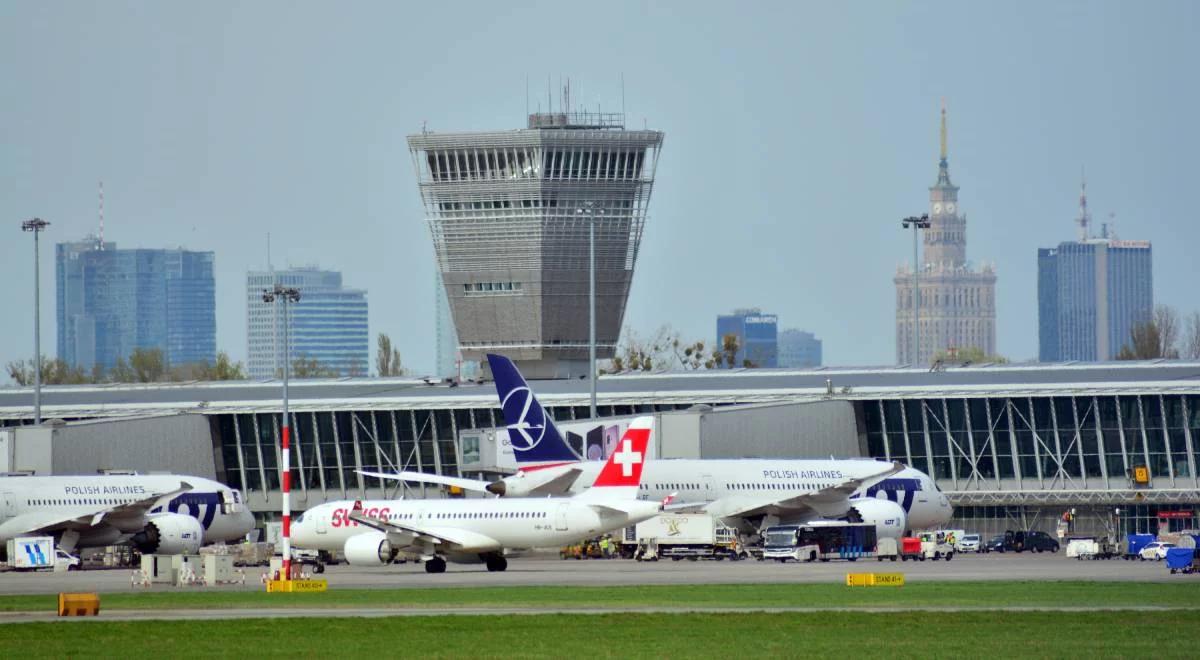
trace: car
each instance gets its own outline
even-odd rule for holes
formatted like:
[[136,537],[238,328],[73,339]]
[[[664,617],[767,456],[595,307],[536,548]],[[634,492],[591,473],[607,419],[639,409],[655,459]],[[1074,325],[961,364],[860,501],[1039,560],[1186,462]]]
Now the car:
[[1060,548],[1058,541],[1045,532],[1033,530],[1023,533],[1019,532],[1014,534],[1014,538],[1017,551],[1028,550],[1038,552],[1046,552],[1057,553]]
[[1168,549],[1175,547],[1175,543],[1153,542],[1148,544],[1140,550],[1139,555],[1140,560],[1149,560],[1160,561],[1164,559]]
[[81,569],[81,559],[60,549],[56,549],[55,556],[56,570],[61,570],[74,571]]
[[982,540],[980,534],[964,534],[959,540],[956,545],[956,551],[961,553],[964,552],[978,552],[981,550]]
[[981,547],[981,551],[985,553],[996,552],[1004,553],[1007,549],[1006,544],[1006,536],[1003,534],[999,534],[992,537]]

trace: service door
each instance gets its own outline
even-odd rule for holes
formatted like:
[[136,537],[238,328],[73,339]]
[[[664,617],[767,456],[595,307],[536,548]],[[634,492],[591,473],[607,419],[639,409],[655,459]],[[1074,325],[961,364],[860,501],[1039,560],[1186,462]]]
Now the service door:
[[568,531],[568,513],[570,506],[569,504],[559,504],[556,511],[555,518],[555,529],[558,531]]
[[328,530],[327,521],[325,515],[316,515],[315,518],[315,526],[317,534],[326,534]]

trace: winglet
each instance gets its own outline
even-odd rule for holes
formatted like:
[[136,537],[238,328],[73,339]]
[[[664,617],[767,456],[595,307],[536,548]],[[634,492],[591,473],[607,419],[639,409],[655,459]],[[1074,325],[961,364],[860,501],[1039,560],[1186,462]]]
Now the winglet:
[[675,491],[664,497],[660,505],[660,510],[666,510],[671,504],[677,496],[679,492]]

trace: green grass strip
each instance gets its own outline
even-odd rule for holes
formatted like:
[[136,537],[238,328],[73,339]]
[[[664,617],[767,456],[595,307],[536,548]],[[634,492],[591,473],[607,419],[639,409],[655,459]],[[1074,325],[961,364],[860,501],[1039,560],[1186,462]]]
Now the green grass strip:
[[[645,586],[541,586],[375,589],[337,589],[315,594],[269,594],[262,591],[181,590],[107,593],[100,596],[103,611],[119,610],[322,607],[331,608],[370,607],[418,608],[431,607],[521,607],[554,608],[617,607],[672,607],[676,606],[750,608],[791,607],[954,607],[979,608],[1028,607],[1113,607],[1154,606],[1200,608],[1200,585],[1187,578],[1178,582],[1159,583],[1074,581],[1049,582],[1041,581],[916,582],[897,588],[848,587],[841,584],[657,585]],[[0,596],[0,611],[54,611],[58,602],[56,594]]]
[[328,619],[77,623],[38,623],[6,625],[0,631],[0,656],[16,658],[65,657],[376,657],[631,658],[827,657],[874,658],[1081,657],[1090,659],[1116,657],[1195,658],[1200,612],[985,613],[981,612],[935,613],[898,612],[883,614],[843,613],[761,614],[647,614],[403,617],[375,619],[334,618]]

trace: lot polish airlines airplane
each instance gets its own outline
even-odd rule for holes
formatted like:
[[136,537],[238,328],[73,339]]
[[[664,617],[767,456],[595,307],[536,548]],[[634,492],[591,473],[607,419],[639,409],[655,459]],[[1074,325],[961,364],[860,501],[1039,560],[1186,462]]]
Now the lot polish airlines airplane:
[[243,503],[239,492],[214,481],[197,477],[164,475],[93,475],[89,476],[20,476],[0,477],[0,552],[4,552],[9,539],[20,536],[46,535],[55,537],[58,547],[70,553],[77,548],[104,546],[130,542],[142,553],[195,554],[203,544],[241,539],[254,528],[254,519]]
[[[662,459],[648,464],[639,495],[652,501],[677,491],[676,503],[670,509],[706,512],[743,532],[756,533],[774,524],[800,524],[815,520],[844,519],[875,523],[879,537],[899,538],[906,530],[936,528],[949,522],[953,509],[928,475],[899,463],[890,463],[869,459],[811,460],[760,459]],[[516,459],[521,466],[517,474],[492,482],[407,472],[396,475],[368,473],[372,476],[451,485],[503,495],[555,495],[580,491],[600,469],[599,461],[584,461],[565,441],[513,363],[503,355],[487,355]]]
[[349,564],[383,565],[400,556],[424,561],[426,573],[444,573],[447,560],[463,563],[485,563],[489,571],[504,571],[507,566],[504,550],[563,545],[641,522],[658,514],[666,503],[639,500],[639,488],[653,424],[652,417],[634,419],[613,453],[596,473],[591,487],[571,498],[491,498],[487,499],[346,501],[327,503],[308,510],[292,523],[292,541],[295,547],[328,551],[343,551]]

